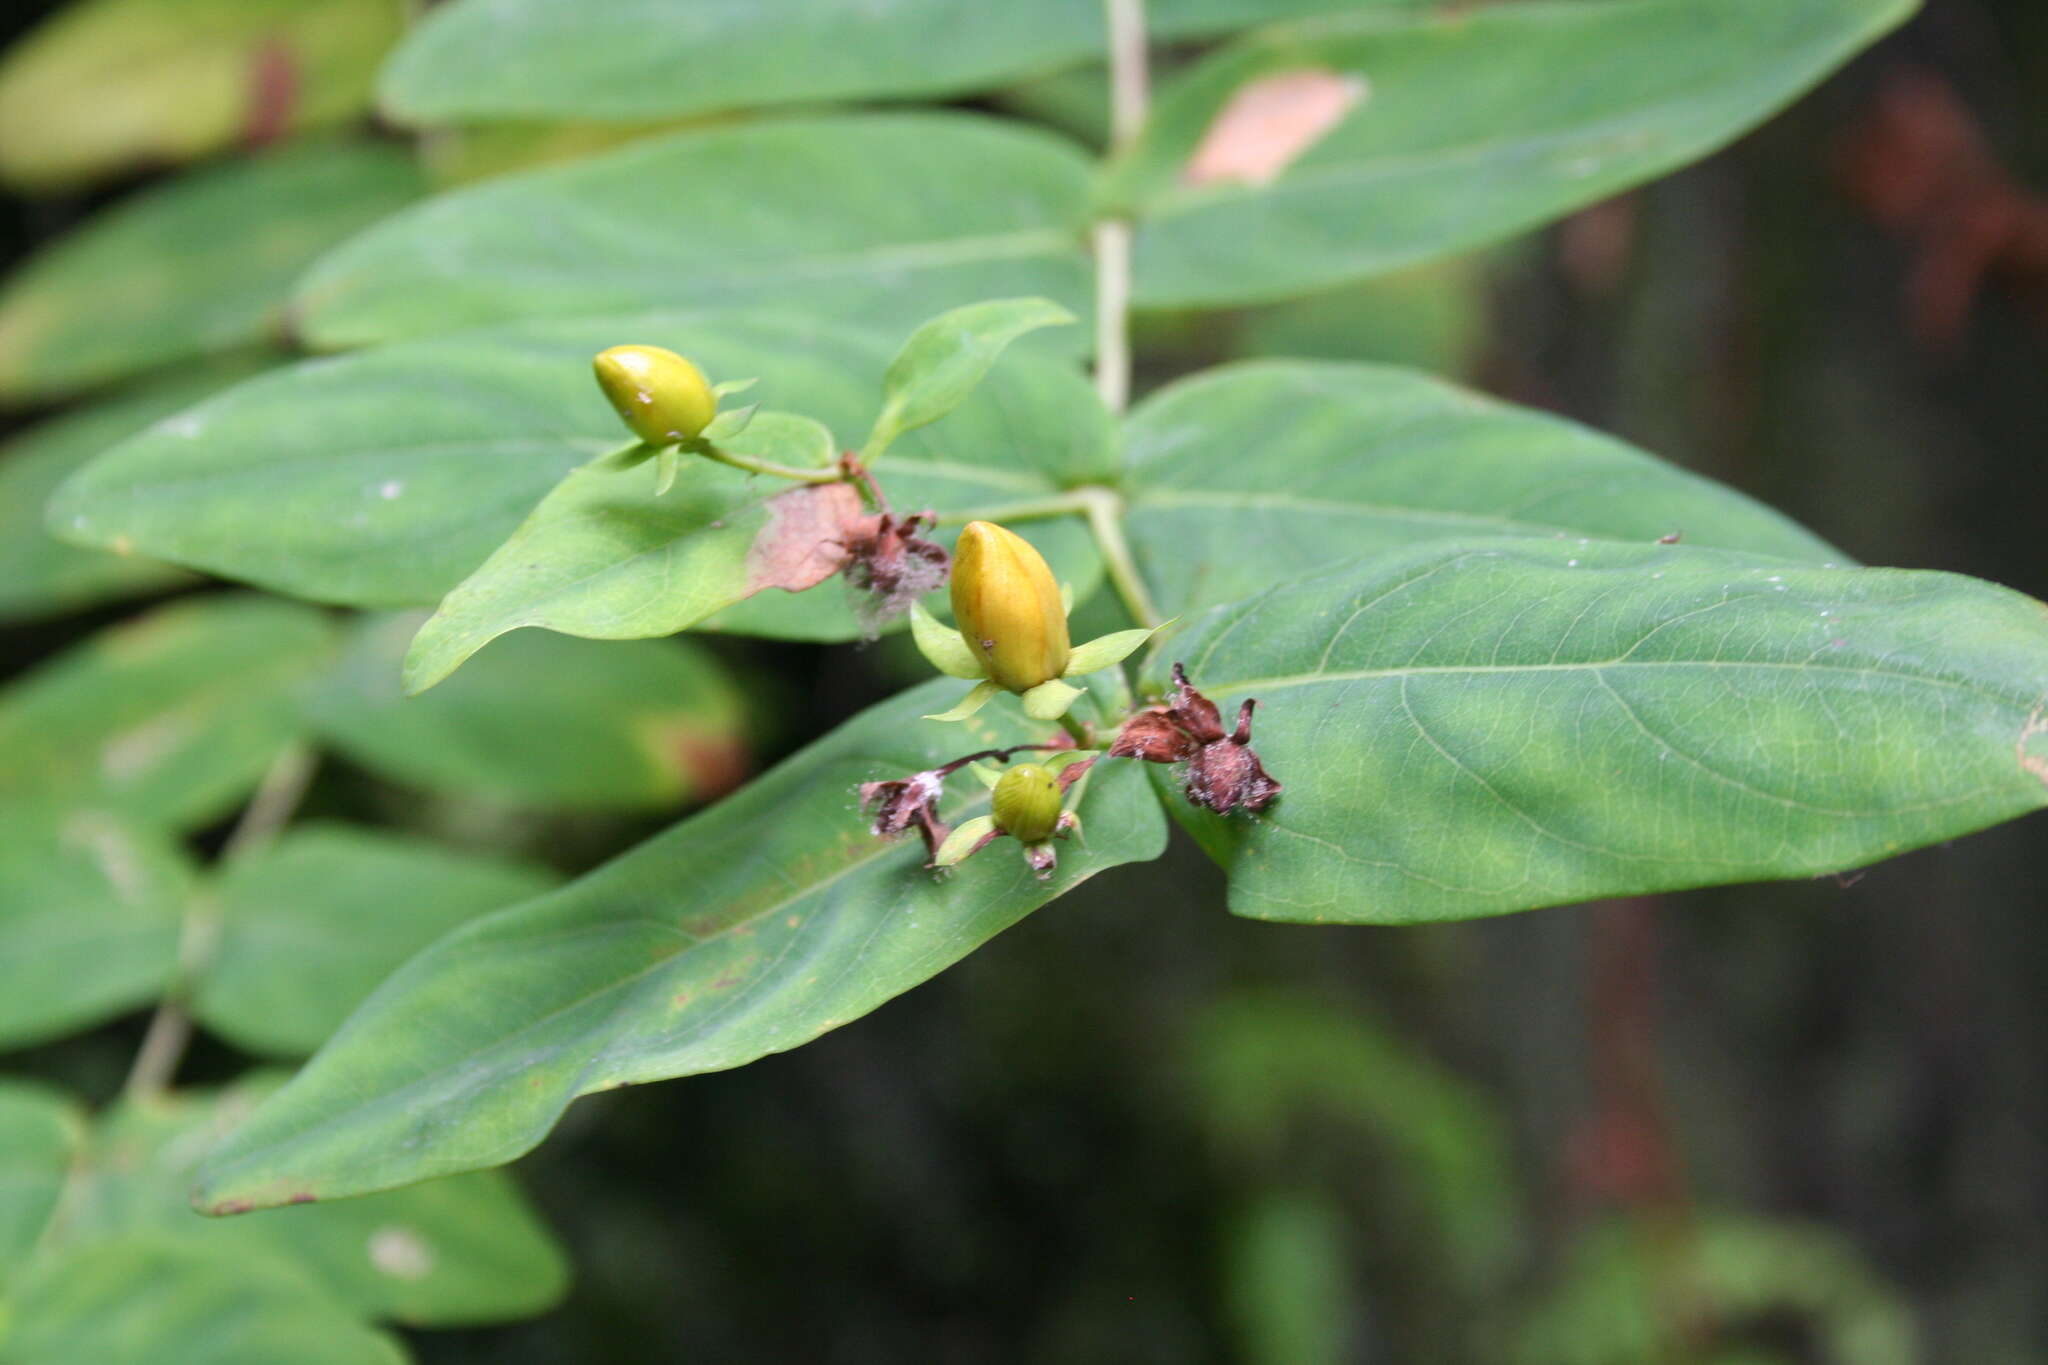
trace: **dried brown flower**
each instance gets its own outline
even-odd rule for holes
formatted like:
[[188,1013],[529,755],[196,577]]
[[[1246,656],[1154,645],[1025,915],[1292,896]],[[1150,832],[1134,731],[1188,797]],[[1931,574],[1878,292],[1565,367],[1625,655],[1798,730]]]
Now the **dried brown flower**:
[[1156,763],[1186,763],[1185,792],[1190,802],[1222,814],[1240,808],[1250,812],[1261,811],[1279,795],[1283,785],[1267,773],[1250,743],[1254,698],[1242,702],[1234,731],[1225,733],[1218,707],[1189,683],[1182,664],[1173,665],[1174,696],[1168,703],[1142,711],[1128,719],[1109,751],[1112,756],[1134,757]]

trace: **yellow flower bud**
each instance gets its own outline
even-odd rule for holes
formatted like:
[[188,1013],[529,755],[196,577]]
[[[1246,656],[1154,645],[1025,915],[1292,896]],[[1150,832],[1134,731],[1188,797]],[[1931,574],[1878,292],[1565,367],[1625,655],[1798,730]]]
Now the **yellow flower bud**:
[[1003,773],[993,792],[993,812],[997,828],[1027,845],[1040,844],[1052,838],[1059,826],[1063,793],[1054,774],[1038,764],[1020,764]]
[[988,678],[1010,692],[1021,693],[1062,675],[1070,655],[1070,641],[1063,597],[1044,559],[1026,540],[993,523],[974,521],[963,529],[956,549],[951,581],[951,600],[960,632]]
[[717,398],[701,371],[686,358],[658,346],[622,345],[609,348],[596,356],[593,363],[597,381],[621,419],[648,445],[667,446],[698,437],[717,412]]

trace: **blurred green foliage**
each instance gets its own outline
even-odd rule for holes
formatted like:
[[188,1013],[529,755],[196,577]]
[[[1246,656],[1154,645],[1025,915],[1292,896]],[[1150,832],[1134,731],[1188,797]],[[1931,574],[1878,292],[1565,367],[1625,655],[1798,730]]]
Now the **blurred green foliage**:
[[[1189,850],[1077,890],[931,984],[796,1052],[686,1083],[582,1100],[519,1175],[463,1174],[373,1196],[212,1223],[183,1207],[198,1162],[283,1078],[253,1060],[309,1054],[390,971],[439,934],[586,871],[924,672],[894,649],[719,639],[597,644],[519,630],[419,701],[400,700],[396,667],[418,616],[344,613],[208,588],[181,567],[50,539],[40,509],[64,478],[129,436],[186,441],[192,403],[290,354],[298,332],[346,345],[505,317],[787,301],[787,280],[740,267],[836,272],[835,253],[977,239],[1023,212],[1039,229],[1016,254],[926,270],[870,261],[822,292],[840,322],[760,321],[806,398],[851,423],[896,335],[948,289],[1086,296],[1081,240],[1093,172],[1075,146],[946,114],[829,124],[846,147],[793,170],[755,164],[784,128],[731,112],[753,74],[736,58],[701,82],[654,45],[594,52],[661,72],[595,115],[583,66],[503,15],[576,11],[536,0],[451,0],[404,45],[397,0],[87,0],[22,8],[0,67],[0,166],[17,269],[0,292],[0,389],[23,421],[0,460],[0,716],[0,1360],[8,1365],[771,1360],[1515,1362],[1519,1365],[2023,1365],[2048,1337],[2048,1176],[2040,1159],[2044,855],[2021,827],[1885,864],[1860,880],[1690,892],[1636,908],[1655,932],[1630,941],[1597,909],[1404,930],[1270,926],[1225,916],[1223,877]],[[1901,38],[1729,153],[1513,243],[1374,278],[1317,263],[1323,247],[1459,208],[1456,189],[1311,206],[1271,269],[1335,287],[1247,307],[1141,314],[1139,376],[1153,385],[1224,359],[1284,357],[1413,365],[1598,425],[1781,507],[1853,556],[1982,574],[2042,595],[2039,318],[1994,274],[1946,350],[1914,340],[1900,295],[1916,264],[1833,178],[1891,66],[1943,72],[2018,186],[2048,182],[2048,19],[2028,0],[1937,0]],[[782,39],[800,0],[734,9],[727,56],[759,48],[761,103],[936,93],[1101,144],[1107,115],[1092,2],[964,45],[914,23],[865,48]],[[341,407],[292,435],[361,506],[326,520],[266,484],[290,453],[247,432],[233,552],[318,531],[341,545],[393,498]],[[1230,43],[1232,27],[1344,6],[1157,1],[1160,75],[1193,72],[1172,110],[1207,106],[1214,69],[1333,52],[1315,26]],[[908,455],[940,470],[960,443],[1038,451],[1048,490],[1109,468],[1115,440],[1077,405],[1057,441],[1016,419],[1061,385],[1024,367]],[[559,470],[355,574],[434,592],[313,592],[321,601],[423,605],[464,571]],[[436,412],[531,402],[495,439],[531,436],[553,461],[573,404],[527,373],[433,392]],[[1081,538],[1046,549],[1083,591],[1076,638],[1124,625]],[[1211,296],[1243,243],[1210,230],[1161,302]],[[585,343],[575,322],[489,341],[543,376]],[[854,776],[796,769],[778,798],[852,820]],[[920,187],[888,215],[774,214],[799,188],[877,204],[906,176]],[[1315,200],[1315,158],[1275,196],[1216,195],[1221,217]],[[439,183],[482,185],[399,216],[306,275],[309,264]],[[379,66],[391,106],[430,124],[409,145],[368,118]],[[482,1110],[540,1076],[531,1058],[472,1081]],[[198,1030],[176,1078],[151,1073],[167,1030]],[[598,887],[684,884],[642,855]],[[204,506],[220,471],[187,469],[159,485]],[[594,272],[563,235],[624,251],[625,267]],[[303,795],[304,818],[280,832],[261,813]],[[741,631],[774,615],[754,603],[715,623]],[[1422,70],[1458,20],[1416,36]],[[1123,857],[1111,820],[1086,856]],[[124,620],[123,599],[185,594]]]

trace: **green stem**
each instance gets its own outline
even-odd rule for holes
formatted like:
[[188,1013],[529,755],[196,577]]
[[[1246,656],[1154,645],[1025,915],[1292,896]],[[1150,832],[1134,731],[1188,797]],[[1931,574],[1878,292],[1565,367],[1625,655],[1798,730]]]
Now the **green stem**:
[[1111,490],[1089,487],[1039,498],[1027,499],[954,513],[943,513],[936,519],[939,526],[963,525],[971,521],[982,520],[1000,523],[1050,519],[1062,516],[1086,514],[1092,496]]
[[[131,1098],[159,1095],[170,1085],[190,1040],[193,1024],[185,1002],[192,982],[212,957],[218,937],[219,910],[204,898],[187,913],[180,932],[178,975],[153,1014],[123,1089]],[[224,844],[217,864],[223,868],[251,857],[273,843],[292,816],[310,784],[318,756],[306,745],[294,744],[278,754]]]
[[1095,744],[1095,740],[1086,725],[1067,713],[1060,716],[1059,720],[1062,727],[1075,741],[1080,748],[1092,748]]
[[1088,522],[1096,540],[1112,584],[1135,622],[1148,629],[1156,628],[1164,621],[1139,572],[1123,528],[1124,503],[1121,497],[1109,489],[1091,488],[1084,491],[1090,494],[1085,509]]
[[723,449],[709,442],[699,441],[684,443],[683,449],[744,471],[814,484],[841,482],[846,476],[838,467],[804,469],[770,462]]
[[[1114,413],[1122,413],[1128,402],[1132,370],[1129,337],[1132,252],[1130,223],[1112,216],[1096,222],[1091,237],[1096,269],[1096,386],[1105,405]],[[1137,139],[1145,119],[1148,99],[1147,40],[1144,0],[1105,0],[1111,91],[1111,156],[1121,153]]]

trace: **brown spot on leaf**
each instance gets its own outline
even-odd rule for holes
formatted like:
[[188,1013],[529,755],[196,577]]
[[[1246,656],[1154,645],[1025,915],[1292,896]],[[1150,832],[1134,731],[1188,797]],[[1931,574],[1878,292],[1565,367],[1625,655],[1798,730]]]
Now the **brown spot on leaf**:
[[274,38],[264,42],[253,55],[249,72],[248,108],[243,129],[244,140],[249,147],[261,147],[277,141],[289,130],[298,98],[300,82],[297,63],[290,48],[280,40]]
[[676,735],[673,742],[674,755],[694,797],[700,800],[710,800],[739,786],[752,772],[752,755],[745,744],[729,736],[708,736],[685,732]]
[[1314,67],[1267,76],[1240,87],[1213,119],[1182,174],[1183,183],[1194,186],[1230,183],[1258,186],[1269,184],[1325,136],[1370,92],[1366,79]]
[[797,593],[815,586],[845,567],[849,556],[847,541],[863,521],[861,500],[857,492],[845,482],[796,487],[766,501],[767,521],[749,549],[747,557],[748,594],[774,587]]
[[2037,707],[2027,719],[2015,744],[2015,755],[2020,768],[2048,785],[2048,746],[2037,742],[2048,736],[2048,719],[2044,719],[2043,710]]

